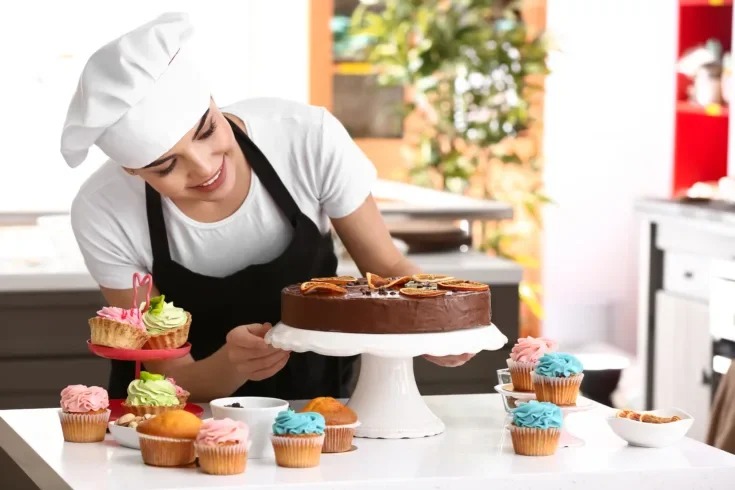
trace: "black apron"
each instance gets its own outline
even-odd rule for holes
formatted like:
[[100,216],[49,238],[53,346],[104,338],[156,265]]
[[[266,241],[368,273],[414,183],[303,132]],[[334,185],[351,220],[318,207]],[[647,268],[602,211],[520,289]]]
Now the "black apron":
[[[189,270],[171,259],[160,195],[146,183],[146,209],[153,256],[152,278],[159,291],[176,304],[193,314],[189,337],[192,357],[197,360],[208,357],[224,345],[229,331],[239,325],[269,322],[275,326],[281,318],[281,290],[288,285],[306,281],[314,277],[330,277],[336,275],[337,261],[330,233],[322,236],[317,226],[301,211],[266,157],[243,131],[230,121],[237,141],[248,163],[274,201],[294,229],[291,242],[280,256],[268,263],[251,265],[224,278],[207,276]],[[328,357],[309,352],[303,353],[292,352],[286,366],[273,377],[260,381],[248,381],[234,392],[233,396],[265,396],[289,400],[308,399],[320,396],[347,397],[355,357],[347,358]],[[133,362],[112,361],[109,390],[110,399],[126,398],[128,385],[135,377]]]

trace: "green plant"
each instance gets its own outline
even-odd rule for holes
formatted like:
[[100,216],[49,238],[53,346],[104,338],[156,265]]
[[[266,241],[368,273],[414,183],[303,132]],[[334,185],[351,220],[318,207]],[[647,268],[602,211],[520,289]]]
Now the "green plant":
[[[533,83],[532,75],[547,74],[547,49],[542,36],[531,37],[520,13],[520,2],[511,0],[362,0],[352,17],[350,34],[371,40],[363,52],[364,59],[375,67],[380,85],[402,85],[405,89],[404,114],[419,121],[408,152],[411,178],[417,185],[432,186],[438,180],[440,187],[451,192],[466,193],[479,169],[484,171],[481,196],[511,203],[516,210],[516,221],[522,216],[540,227],[540,207],[550,201],[540,186],[538,159],[534,156],[523,156],[508,147],[507,140],[522,136],[533,122],[530,113],[530,96],[543,87]],[[520,238],[510,231],[514,223],[494,224],[481,248],[523,263],[524,259],[513,251],[513,244]],[[522,294],[534,313],[542,314],[536,294]],[[526,179],[509,179],[506,175],[511,172],[528,174]],[[536,287],[521,285],[524,291],[539,291]]]

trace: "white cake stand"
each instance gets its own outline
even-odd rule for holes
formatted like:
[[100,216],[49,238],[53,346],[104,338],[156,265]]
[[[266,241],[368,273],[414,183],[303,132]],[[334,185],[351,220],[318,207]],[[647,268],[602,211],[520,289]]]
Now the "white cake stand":
[[509,341],[494,325],[450,332],[405,334],[356,334],[302,330],[279,323],[265,336],[265,341],[275,347],[296,352],[310,351],[329,356],[343,357],[361,354],[361,366],[356,388],[347,405],[359,415],[361,424],[356,430],[356,437],[393,439],[427,437],[444,432],[444,423],[430,411],[420,395],[414,376],[413,357],[422,355],[445,356],[499,349]]

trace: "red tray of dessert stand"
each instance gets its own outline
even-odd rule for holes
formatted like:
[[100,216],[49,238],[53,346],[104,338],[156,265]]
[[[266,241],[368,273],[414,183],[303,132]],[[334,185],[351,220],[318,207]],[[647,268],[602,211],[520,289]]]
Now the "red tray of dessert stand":
[[[111,423],[115,421],[127,412],[122,408],[122,403],[126,400],[122,399],[110,399],[109,402],[109,408],[111,411],[109,420]],[[204,409],[200,406],[196,404],[191,403],[187,403],[184,408],[184,410],[193,414],[200,418],[204,414]]]
[[97,356],[109,359],[125,361],[135,361],[136,365],[136,373],[135,378],[139,380],[141,361],[177,359],[185,356],[190,352],[192,345],[188,342],[179,348],[173,349],[126,349],[114,348],[93,344],[88,339],[87,343],[89,350]]

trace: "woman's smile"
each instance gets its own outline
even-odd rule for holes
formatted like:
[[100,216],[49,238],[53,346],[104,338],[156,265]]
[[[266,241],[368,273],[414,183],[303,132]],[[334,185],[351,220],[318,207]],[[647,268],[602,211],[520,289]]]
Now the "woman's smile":
[[227,175],[227,167],[224,154],[223,156],[222,163],[216,172],[212,176],[202,183],[192,187],[191,188],[200,192],[207,192],[205,193],[213,192],[222,186],[222,184],[226,181]]

